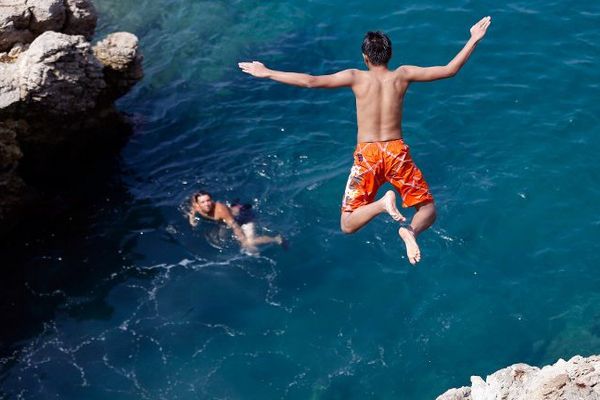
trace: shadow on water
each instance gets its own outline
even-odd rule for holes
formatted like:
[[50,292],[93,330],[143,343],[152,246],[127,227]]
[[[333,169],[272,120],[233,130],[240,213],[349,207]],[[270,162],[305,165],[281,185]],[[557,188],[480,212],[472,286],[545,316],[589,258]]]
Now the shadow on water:
[[[19,350],[20,342],[41,332],[45,323],[53,318],[59,309],[69,302],[68,312],[74,317],[85,314],[87,318],[107,318],[113,310],[102,301],[109,288],[102,282],[123,265],[132,262],[137,256],[131,250],[132,242],[125,246],[121,243],[125,228],[119,216],[132,205],[132,197],[122,181],[123,168],[119,158],[120,151],[133,129],[129,123],[120,123],[110,128],[117,132],[103,132],[112,140],[91,146],[63,145],[54,152],[52,158],[36,165],[30,160],[35,159],[31,152],[26,153],[30,158],[22,160],[21,173],[40,195],[37,204],[33,204],[19,227],[0,243],[0,257],[3,265],[0,283],[0,313],[4,316],[0,331],[0,358]],[[40,168],[49,165],[46,161],[51,162],[52,168]]]

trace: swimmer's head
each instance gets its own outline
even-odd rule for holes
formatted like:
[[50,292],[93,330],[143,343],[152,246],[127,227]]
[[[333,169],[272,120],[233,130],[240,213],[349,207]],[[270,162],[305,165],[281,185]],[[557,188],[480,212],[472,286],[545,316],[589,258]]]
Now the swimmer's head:
[[214,207],[214,203],[211,196],[208,192],[204,191],[198,191],[193,196],[193,203],[200,208],[201,211],[207,213],[211,212]]
[[387,65],[392,55],[392,43],[388,36],[379,31],[374,32],[370,31],[365,34],[365,36],[362,45],[362,51],[365,62],[376,66],[383,65]]

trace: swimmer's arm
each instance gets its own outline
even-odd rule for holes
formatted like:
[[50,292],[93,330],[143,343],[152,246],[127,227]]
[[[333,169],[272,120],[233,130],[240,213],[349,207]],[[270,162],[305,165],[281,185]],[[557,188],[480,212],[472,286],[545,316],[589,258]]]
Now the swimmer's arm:
[[476,46],[478,42],[482,39],[491,23],[491,17],[484,17],[474,25],[470,30],[471,36],[461,51],[445,66],[422,67],[406,65],[397,68],[407,80],[419,82],[430,81],[452,77],[456,75],[469,58]]
[[327,88],[350,87],[354,84],[356,71],[352,69],[344,70],[333,74],[316,76],[303,73],[288,72],[273,70],[268,68],[258,61],[251,62],[242,62],[238,64],[242,71],[258,78],[267,78],[282,83],[290,85],[308,88]]
[[195,227],[196,226],[198,222],[195,217],[196,212],[194,210],[190,210],[188,213],[188,220],[191,226]]

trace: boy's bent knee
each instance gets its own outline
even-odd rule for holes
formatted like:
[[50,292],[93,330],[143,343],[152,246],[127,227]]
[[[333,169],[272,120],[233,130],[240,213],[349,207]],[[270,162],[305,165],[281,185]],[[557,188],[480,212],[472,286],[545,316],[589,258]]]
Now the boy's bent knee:
[[351,227],[345,220],[344,216],[343,215],[340,222],[340,226],[341,230],[344,234],[351,234],[357,231],[356,230],[356,229]]
[[428,213],[433,220],[435,220],[437,216],[437,210],[434,203],[432,202],[426,205]]
[[341,231],[345,234],[351,234],[355,232],[357,231],[354,229],[352,229],[343,224],[341,224]]

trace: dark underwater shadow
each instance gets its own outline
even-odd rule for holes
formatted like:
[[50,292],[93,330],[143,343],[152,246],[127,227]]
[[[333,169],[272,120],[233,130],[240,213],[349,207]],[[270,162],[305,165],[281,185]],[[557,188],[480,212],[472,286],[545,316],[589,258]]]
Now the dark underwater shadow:
[[[0,258],[2,266],[2,278],[0,282],[0,314],[4,317],[0,329],[0,358],[19,351],[21,342],[43,331],[45,325],[68,300],[70,314],[85,313],[86,317],[106,318],[113,310],[103,302],[104,294],[115,284],[106,280],[125,264],[131,263],[139,256],[133,252],[135,238],[130,238],[128,243],[122,243],[126,233],[123,216],[134,200],[123,181],[123,169],[119,153],[133,130],[132,123],[122,122],[104,128],[112,132],[98,132],[111,140],[70,144],[54,149],[50,159],[45,159],[43,154],[29,154],[20,167],[21,173],[37,192],[36,201],[30,205],[16,228],[0,241]],[[159,225],[163,223],[158,216],[148,223]],[[36,156],[42,157],[42,162],[34,162]]]

